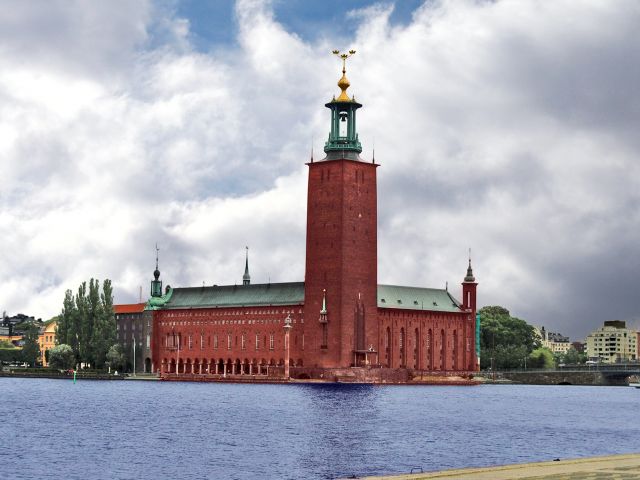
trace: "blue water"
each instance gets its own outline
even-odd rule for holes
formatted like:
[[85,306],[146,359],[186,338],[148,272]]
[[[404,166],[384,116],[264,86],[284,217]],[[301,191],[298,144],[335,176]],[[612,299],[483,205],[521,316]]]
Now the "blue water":
[[640,452],[640,423],[637,419],[640,390],[621,387],[529,386],[430,387],[418,386],[274,385],[198,384],[194,383],[78,381],[0,378],[0,462],[4,478],[137,479],[317,479],[408,472],[414,467],[431,470],[622,453]]

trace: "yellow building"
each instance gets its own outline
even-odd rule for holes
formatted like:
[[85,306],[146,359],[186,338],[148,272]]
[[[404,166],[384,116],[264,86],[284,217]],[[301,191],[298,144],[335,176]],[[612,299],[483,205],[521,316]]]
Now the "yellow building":
[[42,364],[44,368],[49,365],[46,359],[45,352],[49,350],[55,346],[55,341],[57,321],[51,320],[47,322],[46,321],[39,335],[38,340],[40,351]]
[[540,328],[535,327],[535,332],[541,342],[541,345],[554,353],[558,353],[565,354],[572,347],[568,337],[554,332],[548,332],[544,326]]
[[604,326],[592,332],[587,336],[586,349],[589,359],[596,360],[606,363],[612,363],[632,361],[637,361],[637,345],[638,333],[626,327],[625,321],[605,321]]

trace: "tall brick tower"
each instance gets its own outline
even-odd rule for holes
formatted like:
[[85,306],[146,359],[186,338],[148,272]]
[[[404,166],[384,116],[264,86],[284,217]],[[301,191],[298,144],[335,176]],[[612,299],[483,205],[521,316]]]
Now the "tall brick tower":
[[325,105],[331,112],[331,126],[328,140],[324,148],[326,155],[322,160],[309,163],[306,252],[305,293],[305,330],[307,337],[305,345],[310,363],[321,367],[330,368],[377,364],[378,331],[377,324],[377,209],[376,172],[377,164],[360,159],[362,149],[356,129],[356,110],[362,106],[345,93],[350,84],[346,77],[346,59],[356,51],[351,50],[348,55],[334,51],[343,61],[342,77],[339,81],[340,95]]
[[[473,348],[470,348],[474,353],[478,351],[476,343],[479,341],[479,330],[477,330],[476,322],[477,304],[476,306],[477,290],[477,283],[472,270],[471,261],[471,253],[469,253],[469,260],[467,273],[462,284],[462,309],[469,312],[468,320],[465,324],[465,339],[470,335],[473,340]],[[470,354],[465,356],[466,362],[466,368],[471,371],[479,369],[478,359],[475,355]],[[467,329],[471,329],[475,325],[477,332],[468,332]]]

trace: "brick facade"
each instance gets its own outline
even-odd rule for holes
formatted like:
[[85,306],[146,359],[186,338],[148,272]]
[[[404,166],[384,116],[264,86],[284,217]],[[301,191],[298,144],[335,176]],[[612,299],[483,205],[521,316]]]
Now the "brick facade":
[[[327,158],[309,163],[305,276],[304,283],[251,285],[247,265],[242,285],[169,290],[163,297],[157,292],[146,307],[153,312],[151,351],[153,368],[158,369],[164,378],[173,379],[177,376],[193,380],[250,377],[265,381],[291,373],[291,377],[335,379],[351,377],[376,381],[405,382],[414,374],[474,371],[478,369],[475,347],[476,284],[470,262],[462,287],[462,303],[455,300],[447,290],[379,285],[377,278],[377,164],[363,161],[358,155],[361,150],[355,129],[355,110],[362,106],[344,95],[349,83],[343,75],[342,96],[326,105],[332,110],[332,133],[325,149]],[[342,120],[349,125],[345,138],[337,132]],[[285,339],[285,321],[291,321],[288,351]],[[290,368],[283,368],[288,355]],[[156,266],[155,283],[160,274]],[[347,152],[339,149],[342,141]]]
[[319,351],[319,357],[312,362],[327,368],[337,368],[353,364],[362,365],[365,357],[357,352],[365,350],[371,345],[376,349],[378,341],[376,291],[377,285],[377,231],[376,164],[345,160],[309,163],[305,287],[305,315],[309,320],[310,339],[314,344],[321,345],[324,325],[318,321],[324,291],[326,290],[328,345]]

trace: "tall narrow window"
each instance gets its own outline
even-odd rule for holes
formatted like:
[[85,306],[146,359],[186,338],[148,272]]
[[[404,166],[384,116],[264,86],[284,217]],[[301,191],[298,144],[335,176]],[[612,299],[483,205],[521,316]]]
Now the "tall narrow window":
[[204,337],[203,333],[201,333],[200,338],[200,349],[203,350],[204,346]]
[[275,335],[271,334],[269,336],[269,348],[270,350],[274,350],[274,336]]
[[232,346],[232,335],[229,333],[227,336],[227,346],[228,350],[230,350]]
[[446,365],[445,361],[446,357],[446,340],[445,333],[444,329],[441,330],[440,341],[440,369],[442,370],[446,370]]
[[346,137],[348,132],[348,117],[346,112],[340,112],[339,114],[340,118],[339,125],[339,136],[342,137]]
[[401,328],[399,340],[400,360],[400,366],[405,368],[406,364],[405,343],[405,332],[404,328]]
[[188,348],[191,350],[193,347],[193,335],[191,334],[189,334],[188,339]]
[[327,323],[322,323],[322,341],[321,348],[325,349],[328,348],[328,327]]
[[385,340],[385,358],[387,367],[391,367],[391,332],[390,327],[387,327],[386,331]]
[[244,332],[241,336],[241,349],[243,350],[247,349],[246,348],[245,333],[244,335]]
[[453,338],[452,359],[452,366],[453,370],[457,370],[458,368],[458,339],[457,330],[453,330]]
[[256,334],[255,337],[255,350],[259,350],[260,346],[260,339],[259,334]]
[[216,333],[214,336],[214,347],[212,348],[217,349],[218,347],[218,336]]
[[433,370],[433,330],[429,328],[426,340],[426,369]]
[[419,331],[416,327],[415,331],[414,340],[414,352],[413,356],[414,362],[414,368],[417,369],[419,368],[419,341],[420,343],[419,335]]

